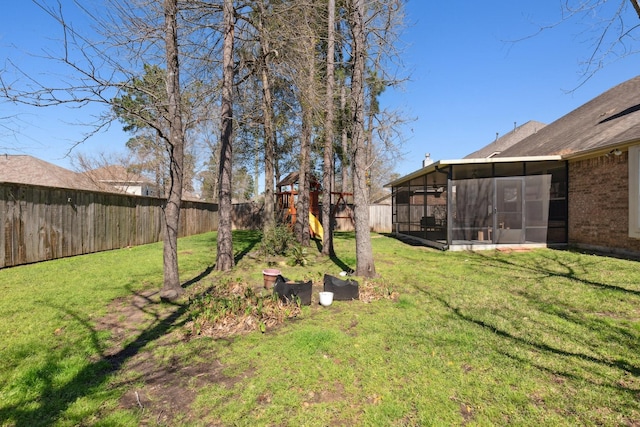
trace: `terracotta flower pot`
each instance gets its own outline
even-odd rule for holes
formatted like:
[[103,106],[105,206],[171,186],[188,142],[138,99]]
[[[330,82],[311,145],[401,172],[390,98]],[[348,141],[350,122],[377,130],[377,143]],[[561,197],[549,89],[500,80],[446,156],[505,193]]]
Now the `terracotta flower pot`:
[[271,289],[276,281],[277,277],[281,274],[280,270],[276,269],[265,269],[261,272],[263,272],[264,286],[265,289]]

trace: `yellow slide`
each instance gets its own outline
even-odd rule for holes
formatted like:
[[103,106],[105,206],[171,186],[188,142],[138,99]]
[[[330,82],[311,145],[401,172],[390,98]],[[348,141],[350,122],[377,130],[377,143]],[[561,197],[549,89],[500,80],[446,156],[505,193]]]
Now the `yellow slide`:
[[316,216],[309,212],[309,224],[310,228],[314,235],[319,237],[322,242],[323,239],[323,229],[322,225]]

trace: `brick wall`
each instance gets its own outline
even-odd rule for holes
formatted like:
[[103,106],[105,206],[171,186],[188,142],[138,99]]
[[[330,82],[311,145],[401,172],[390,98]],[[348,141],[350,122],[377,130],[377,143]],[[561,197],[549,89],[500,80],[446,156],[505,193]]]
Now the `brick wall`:
[[625,150],[620,156],[610,155],[569,162],[569,244],[581,247],[628,255],[640,255],[640,239],[628,238],[628,154]]

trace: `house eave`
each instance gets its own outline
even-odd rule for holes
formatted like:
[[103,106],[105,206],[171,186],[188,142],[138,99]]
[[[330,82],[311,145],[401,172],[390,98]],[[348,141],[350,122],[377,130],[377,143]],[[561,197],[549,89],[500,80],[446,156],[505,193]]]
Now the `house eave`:
[[568,154],[562,155],[562,158],[566,160],[579,160],[592,157],[595,157],[608,154],[617,149],[623,151],[627,150],[631,146],[640,144],[640,138],[634,138],[634,139],[621,142],[617,142],[591,149]]
[[563,156],[559,155],[547,155],[544,156],[503,157],[478,158],[447,160],[442,160],[435,162],[384,185],[384,187],[396,187],[415,178],[450,166],[472,164],[493,164],[498,163],[521,162],[555,161],[563,160]]

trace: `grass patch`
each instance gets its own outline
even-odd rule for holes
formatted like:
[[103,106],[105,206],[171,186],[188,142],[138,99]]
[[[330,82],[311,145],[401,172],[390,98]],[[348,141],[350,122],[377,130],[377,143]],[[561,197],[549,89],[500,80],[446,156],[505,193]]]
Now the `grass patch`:
[[[380,297],[364,301],[336,302],[328,308],[318,306],[316,291],[312,306],[301,307],[297,316],[276,328],[225,338],[194,337],[192,319],[215,301],[244,314],[251,310],[227,292],[238,284],[258,295],[266,260],[259,252],[259,233],[234,232],[237,266],[230,275],[211,271],[215,255],[215,233],[179,239],[181,276],[188,291],[183,304],[161,304],[154,294],[162,285],[162,245],[150,245],[0,270],[0,419],[3,426],[60,425],[345,425],[634,425],[640,417],[640,272],[637,262],[564,251],[540,250],[525,252],[443,252],[408,245],[382,235],[372,240],[379,279],[359,280],[361,287]],[[337,258],[327,259],[309,249],[306,265],[279,265],[285,276],[297,280],[312,280],[319,287],[324,273],[333,274],[355,267],[353,233],[338,233],[335,240]]]

